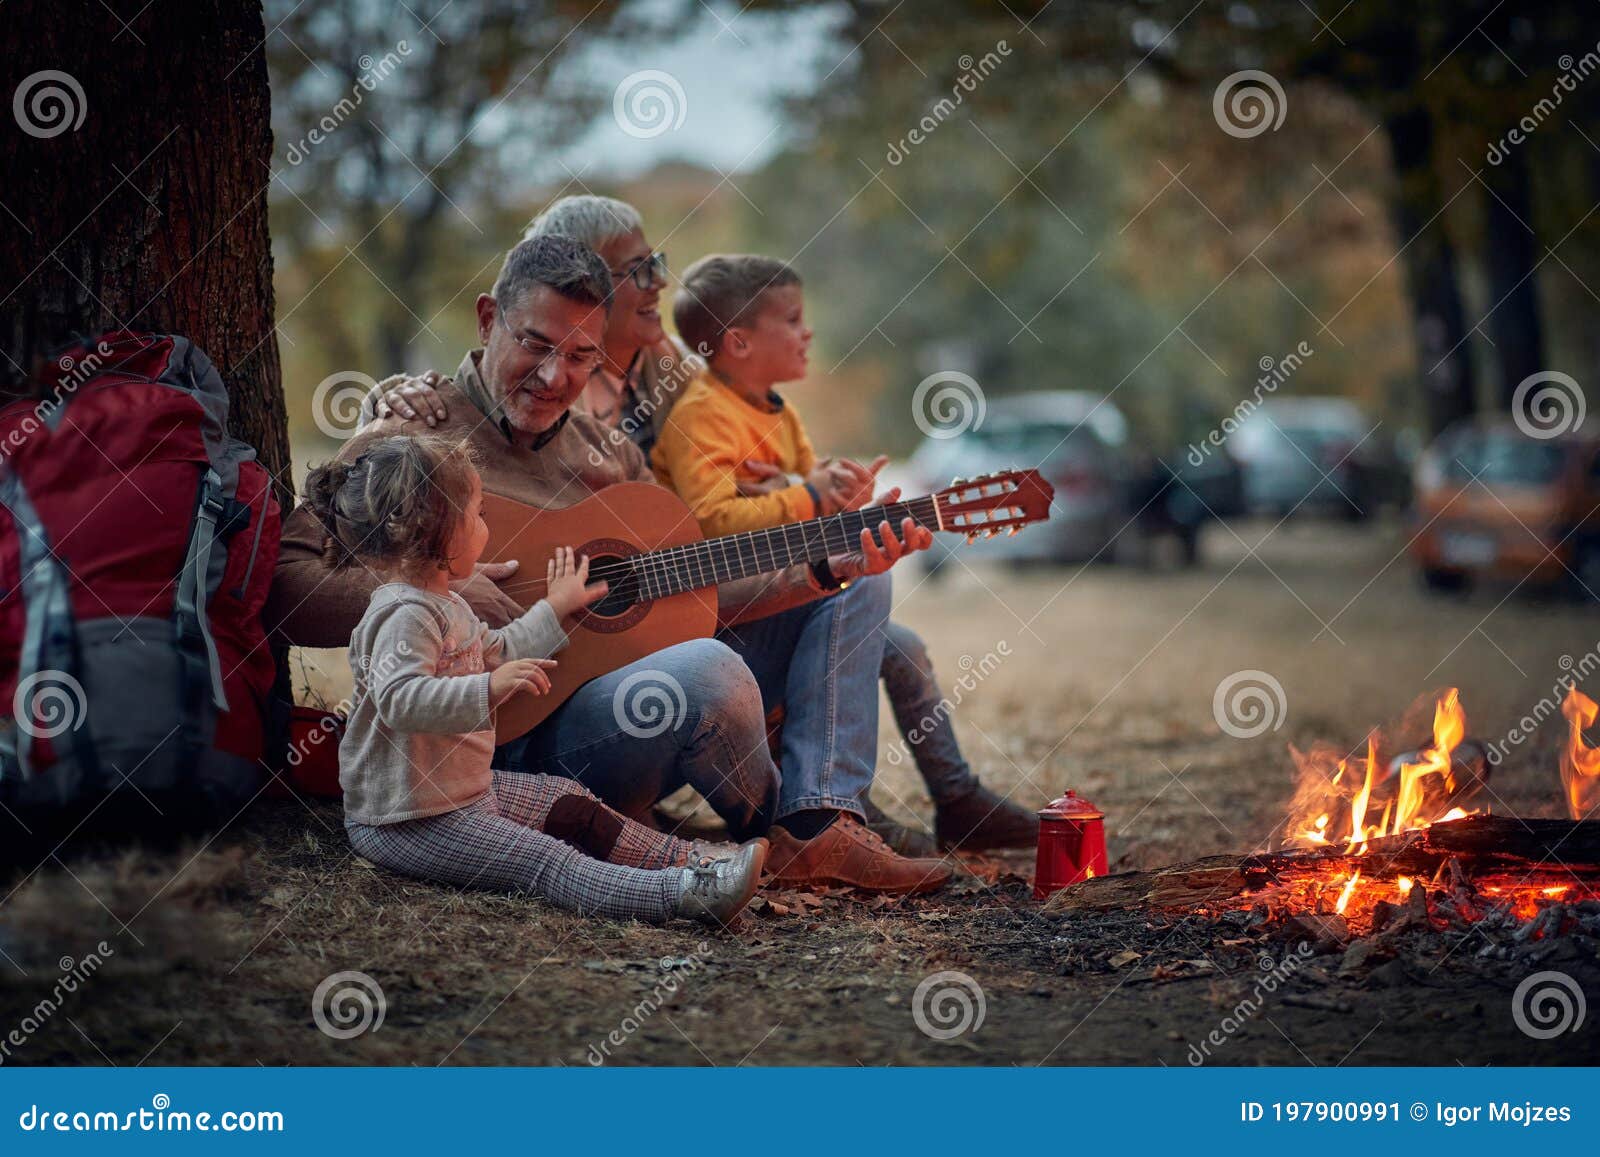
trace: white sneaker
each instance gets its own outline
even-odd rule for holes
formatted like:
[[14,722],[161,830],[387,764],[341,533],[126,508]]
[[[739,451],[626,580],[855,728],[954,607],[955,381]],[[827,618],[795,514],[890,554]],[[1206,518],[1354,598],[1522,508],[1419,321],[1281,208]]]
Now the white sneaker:
[[729,855],[711,859],[695,857],[689,866],[683,868],[683,891],[678,902],[677,915],[711,924],[726,925],[750,900],[757,889],[769,847],[768,839],[756,838],[740,846]]

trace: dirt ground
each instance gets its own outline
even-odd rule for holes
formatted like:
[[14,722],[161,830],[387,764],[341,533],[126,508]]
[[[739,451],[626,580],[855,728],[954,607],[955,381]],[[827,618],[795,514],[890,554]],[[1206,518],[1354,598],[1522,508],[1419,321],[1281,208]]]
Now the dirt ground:
[[[955,887],[929,898],[867,904],[843,895],[774,895],[727,934],[577,919],[532,902],[429,886],[384,874],[351,855],[334,803],[262,803],[209,844],[171,852],[65,856],[6,882],[0,924],[0,1033],[20,1023],[24,1042],[0,1044],[5,1063],[154,1064],[1192,1064],[1451,1064],[1593,1063],[1600,1055],[1600,1007],[1575,1032],[1534,1040],[1513,1023],[1512,992],[1529,968],[1481,956],[1487,933],[1391,969],[1341,976],[1338,950],[1299,958],[1294,943],[1259,936],[1236,918],[1052,914],[1030,899],[1031,854],[977,861]],[[1183,574],[1114,568],[998,570],[973,552],[936,584],[901,576],[899,616],[927,638],[945,681],[970,674],[955,714],[965,751],[986,782],[1033,806],[1071,786],[1106,810],[1113,871],[1262,848],[1281,826],[1293,779],[1285,744],[1325,739],[1351,745],[1433,687],[1460,686],[1472,733],[1495,742],[1600,641],[1600,614],[1571,602],[1500,589],[1449,600],[1421,594],[1403,557],[1400,525],[1364,529],[1296,522],[1216,531],[1201,568]],[[1493,782],[1495,812],[1564,815],[1556,766],[1560,719],[1510,751]],[[1281,727],[1247,740],[1225,734],[1212,713],[1218,683],[1243,669],[1268,673],[1285,691]],[[884,756],[876,796],[890,812],[925,822],[932,810],[910,764]],[[1591,1005],[1600,994],[1594,940],[1574,937],[1543,965],[1574,976]],[[352,1037],[340,1027],[359,1014],[366,983],[381,990],[382,1022]],[[58,982],[93,954],[98,970],[63,995]],[[343,971],[371,978],[328,984],[319,1031],[315,990]],[[1294,975],[1261,997],[1261,977],[1288,966]],[[884,752],[897,738],[884,711]]]

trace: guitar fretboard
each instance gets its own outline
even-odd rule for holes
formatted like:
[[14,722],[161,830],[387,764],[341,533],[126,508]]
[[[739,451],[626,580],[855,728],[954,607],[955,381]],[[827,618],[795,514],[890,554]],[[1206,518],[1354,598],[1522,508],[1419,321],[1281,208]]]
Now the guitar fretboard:
[[619,580],[630,574],[638,577],[640,600],[652,600],[760,574],[781,570],[800,562],[814,562],[860,549],[860,533],[887,520],[897,531],[907,516],[930,531],[939,529],[935,498],[929,496],[769,528],[739,533],[631,556],[591,572],[591,579],[608,579],[614,590]]

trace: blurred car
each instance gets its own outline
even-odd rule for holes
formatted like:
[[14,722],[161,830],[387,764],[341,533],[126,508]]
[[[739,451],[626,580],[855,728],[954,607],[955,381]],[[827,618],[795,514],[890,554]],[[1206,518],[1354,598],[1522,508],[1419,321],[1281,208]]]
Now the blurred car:
[[1349,399],[1335,397],[1269,398],[1242,420],[1227,440],[1227,449],[1242,467],[1244,505],[1251,511],[1280,517],[1299,512],[1330,514],[1356,520],[1370,516],[1382,503],[1402,499],[1404,473],[1390,447],[1392,441],[1376,432],[1377,424]]
[[1077,562],[1149,557],[1149,541],[1164,535],[1176,535],[1184,562],[1196,561],[1200,528],[1208,519],[1239,507],[1239,474],[1225,454],[1196,468],[1178,457],[1169,465],[1131,446],[1128,419],[1114,404],[1088,391],[1040,391],[991,402],[983,423],[955,438],[928,437],[902,468],[885,476],[911,493],[924,493],[948,485],[954,476],[967,478],[1012,467],[1038,467],[1056,490],[1050,521],[1027,528],[1016,536],[979,541],[968,548],[943,535],[926,561],[936,574],[953,549],[972,549],[979,558],[1013,561]]
[[1592,433],[1571,433],[1547,440],[1530,437],[1508,419],[1492,418],[1461,422],[1440,435],[1419,459],[1415,474],[1416,529],[1409,549],[1425,584],[1435,590],[1461,590],[1478,577],[1544,585],[1563,582],[1588,592],[1600,592],[1600,440]]

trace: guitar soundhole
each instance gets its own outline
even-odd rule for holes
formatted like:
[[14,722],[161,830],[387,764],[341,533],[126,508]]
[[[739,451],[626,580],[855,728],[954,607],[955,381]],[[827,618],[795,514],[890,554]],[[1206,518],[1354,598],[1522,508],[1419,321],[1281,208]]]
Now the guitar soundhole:
[[640,602],[641,586],[639,578],[630,568],[618,574],[606,575],[627,558],[638,552],[629,544],[615,540],[599,540],[580,547],[578,552],[590,558],[591,576],[598,572],[601,577],[606,577],[610,585],[607,595],[578,616],[578,626],[600,633],[618,633],[634,626],[649,612],[649,602]]

